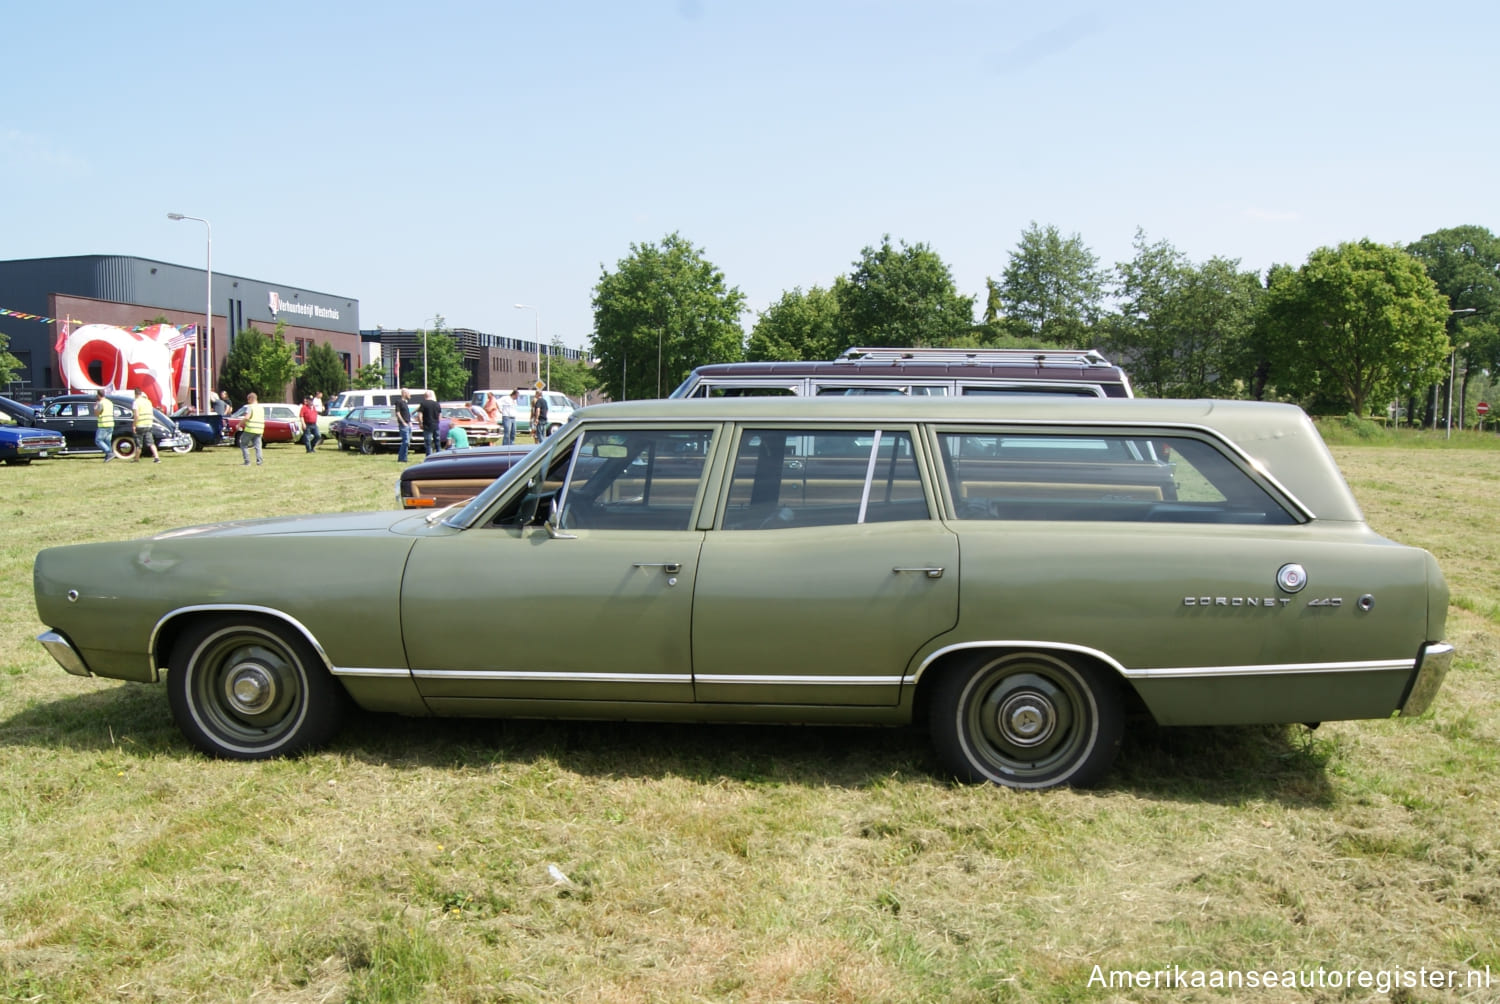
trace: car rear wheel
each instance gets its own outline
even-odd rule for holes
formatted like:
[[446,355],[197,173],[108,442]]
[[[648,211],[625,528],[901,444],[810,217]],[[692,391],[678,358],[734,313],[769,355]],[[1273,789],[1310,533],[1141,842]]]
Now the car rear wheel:
[[947,673],[937,681],[930,708],[931,739],[944,763],[957,777],[969,781],[986,781],[1013,788],[1038,789],[1062,785],[1085,786],[1098,781],[1113,763],[1124,730],[1118,680],[1096,664],[1037,652],[986,653]]
[[375,445],[372,436],[366,435],[361,437],[359,444],[359,452],[364,455],[373,455],[376,451]]
[[297,754],[328,741],[341,726],[347,698],[306,640],[275,620],[252,615],[226,615],[203,620],[188,630],[173,647],[167,680],[170,707],[178,727],[195,747],[215,757],[252,760]]
[[134,438],[130,436],[118,436],[112,442],[113,455],[119,459],[130,459],[136,455],[138,446]]

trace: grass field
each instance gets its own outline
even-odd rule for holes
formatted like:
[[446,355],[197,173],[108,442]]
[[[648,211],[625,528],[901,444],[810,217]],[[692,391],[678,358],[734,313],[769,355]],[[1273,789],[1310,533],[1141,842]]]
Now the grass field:
[[[1493,436],[1384,438],[1370,445],[1332,429],[1335,453],[1376,530],[1436,553],[1453,587],[1449,634],[1460,655],[1431,713],[1419,719],[1235,729],[1131,730],[1116,768],[1097,790],[1025,793],[946,782],[918,731],[419,720],[359,715],[330,750],[293,761],[219,764],[192,753],[171,723],[162,688],[68,677],[37,646],[29,567],[39,546],[130,537],[189,523],[307,511],[394,507],[394,459],[271,446],[263,469],[222,448],[153,465],[71,459],[0,469],[0,603],[0,999],[11,1001],[945,1001],[1500,1001],[1500,724],[1500,445]],[[1100,985],[1108,970],[1172,971],[1299,974],[1322,988],[1124,989]],[[1489,986],[1432,987],[1431,970],[1489,973]],[[317,577],[321,569],[287,567],[288,578]]]

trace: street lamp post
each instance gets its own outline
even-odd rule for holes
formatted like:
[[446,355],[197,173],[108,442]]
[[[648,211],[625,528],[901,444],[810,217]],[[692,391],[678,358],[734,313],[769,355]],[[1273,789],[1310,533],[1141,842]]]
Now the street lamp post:
[[207,234],[206,261],[207,290],[206,301],[204,351],[200,354],[198,406],[201,412],[208,412],[212,405],[207,399],[213,352],[212,329],[212,235],[210,222],[206,219],[169,211],[167,217],[173,221],[190,220],[204,223]]
[[527,309],[533,311],[534,315],[535,329],[536,359],[536,379],[541,380],[541,363],[540,344],[539,321],[539,310],[536,306],[518,303],[513,305],[514,309]]
[[[1468,342],[1461,345],[1455,345],[1450,354],[1450,378],[1447,396],[1447,412],[1445,438],[1451,440],[1453,408],[1453,397],[1455,388],[1456,372],[1456,352],[1468,348]],[[1451,316],[1460,317],[1477,313],[1477,308],[1460,308],[1449,311]]]

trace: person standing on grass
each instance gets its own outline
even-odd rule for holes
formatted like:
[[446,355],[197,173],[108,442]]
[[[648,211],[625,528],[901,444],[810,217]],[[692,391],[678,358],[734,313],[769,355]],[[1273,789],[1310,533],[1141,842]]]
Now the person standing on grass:
[[410,390],[406,388],[402,388],[398,399],[395,405],[395,413],[400,432],[400,440],[398,452],[398,463],[407,463],[411,436]]
[[249,447],[253,445],[256,457],[256,466],[263,463],[262,447],[266,415],[264,406],[259,404],[257,395],[252,391],[246,397],[246,413],[239,441],[244,466],[249,466]]
[[96,429],[95,444],[103,453],[104,463],[110,462],[113,458],[113,437],[115,420],[113,403],[106,395],[105,390],[99,389],[93,410],[97,421]]
[[131,462],[138,462],[143,452],[149,447],[155,463],[161,462],[154,436],[154,409],[152,403],[145,393],[143,389],[137,388],[133,406],[134,433],[137,445],[137,451]]
[[498,406],[498,411],[502,428],[502,445],[510,445],[514,444],[518,403],[518,390],[513,389],[508,396],[501,401]]
[[308,453],[314,452],[321,437],[318,425],[318,414],[313,397],[305,397],[299,415],[304,425],[303,440]]
[[422,426],[425,452],[430,456],[441,450],[442,439],[440,433],[441,410],[432,392],[428,391],[418,405]]
[[546,427],[548,415],[548,404],[542,390],[538,389],[534,392],[531,409],[530,424],[534,441],[538,443],[542,442],[546,435]]

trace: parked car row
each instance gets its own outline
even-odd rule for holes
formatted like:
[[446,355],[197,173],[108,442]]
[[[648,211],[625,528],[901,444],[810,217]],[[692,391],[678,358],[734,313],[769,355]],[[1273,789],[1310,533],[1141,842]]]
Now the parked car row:
[[[18,426],[42,430],[61,436],[63,443],[57,455],[80,454],[99,455],[95,440],[98,422],[94,410],[97,398],[94,394],[65,394],[47,399],[34,407],[0,396],[0,413]],[[207,423],[186,419],[179,423],[158,409],[154,409],[153,436],[159,449],[181,453],[191,452],[199,443],[197,435],[213,436]],[[114,407],[113,453],[118,458],[125,459],[135,456],[136,446],[132,395],[123,392],[106,395]]]

